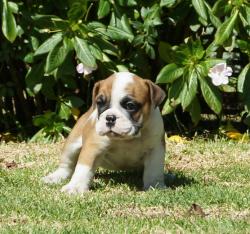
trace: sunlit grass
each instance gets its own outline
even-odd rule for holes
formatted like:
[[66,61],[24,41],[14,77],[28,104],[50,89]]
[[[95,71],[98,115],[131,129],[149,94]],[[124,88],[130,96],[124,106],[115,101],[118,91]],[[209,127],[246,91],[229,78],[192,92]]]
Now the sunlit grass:
[[[146,192],[141,191],[142,182],[140,173],[113,172],[100,170],[95,177],[91,191],[80,197],[76,196],[69,197],[59,191],[62,185],[48,186],[41,183],[40,178],[56,167],[62,144],[38,144],[12,143],[0,145],[0,233],[120,233],[158,233],[175,232],[244,233],[250,233],[250,145],[246,143],[236,143],[223,140],[209,141],[198,139],[182,143],[167,143],[168,152],[166,182],[168,189],[164,190],[153,190]],[[194,210],[192,204],[196,204],[199,209]]]

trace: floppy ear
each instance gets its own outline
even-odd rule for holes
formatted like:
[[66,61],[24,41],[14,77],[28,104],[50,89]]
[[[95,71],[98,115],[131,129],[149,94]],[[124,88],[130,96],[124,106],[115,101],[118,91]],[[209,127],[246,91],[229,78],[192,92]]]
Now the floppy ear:
[[149,93],[151,101],[152,105],[153,104],[155,108],[160,105],[165,98],[166,96],[165,92],[157,85],[155,84],[150,80],[145,80],[147,85],[148,85],[149,89]]
[[92,107],[95,108],[96,104],[95,99],[99,91],[101,81],[97,81],[99,82],[96,82],[93,88],[92,95]]

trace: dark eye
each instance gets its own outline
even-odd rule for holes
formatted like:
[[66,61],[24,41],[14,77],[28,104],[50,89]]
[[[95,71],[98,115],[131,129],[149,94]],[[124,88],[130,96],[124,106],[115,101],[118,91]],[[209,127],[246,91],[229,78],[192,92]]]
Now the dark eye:
[[128,111],[133,111],[137,109],[137,105],[134,103],[130,101],[130,102],[125,103],[124,105],[125,109],[130,110]]
[[98,106],[102,106],[105,105],[106,102],[103,96],[101,96],[97,98],[96,103]]
[[120,103],[123,108],[130,112],[135,112],[137,111],[141,108],[141,104],[134,100],[129,97],[125,97],[121,102],[122,103]]

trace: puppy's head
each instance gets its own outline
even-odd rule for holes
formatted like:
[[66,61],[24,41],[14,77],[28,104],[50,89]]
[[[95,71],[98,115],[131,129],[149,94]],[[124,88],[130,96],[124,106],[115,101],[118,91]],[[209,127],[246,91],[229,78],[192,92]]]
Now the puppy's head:
[[112,75],[106,79],[96,83],[93,90],[93,100],[92,107],[97,113],[96,124],[95,126],[97,134],[104,135],[114,138],[131,138],[140,136],[140,131],[143,127],[143,125],[148,119],[153,110],[162,102],[165,97],[165,94],[162,89],[149,80],[145,80],[129,72],[120,72]]

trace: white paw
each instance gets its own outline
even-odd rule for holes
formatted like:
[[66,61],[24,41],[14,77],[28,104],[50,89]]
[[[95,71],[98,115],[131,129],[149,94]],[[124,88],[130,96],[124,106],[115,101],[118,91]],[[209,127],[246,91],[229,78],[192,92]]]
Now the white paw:
[[55,184],[59,183],[68,178],[71,176],[71,173],[69,169],[63,168],[58,168],[55,172],[51,173],[48,175],[42,178],[42,180],[44,183],[51,184]]
[[70,195],[79,194],[83,194],[83,193],[88,191],[89,190],[87,186],[83,183],[79,184],[81,183],[74,184],[76,183],[70,183],[66,184],[66,185],[62,187],[61,192],[64,192]]

